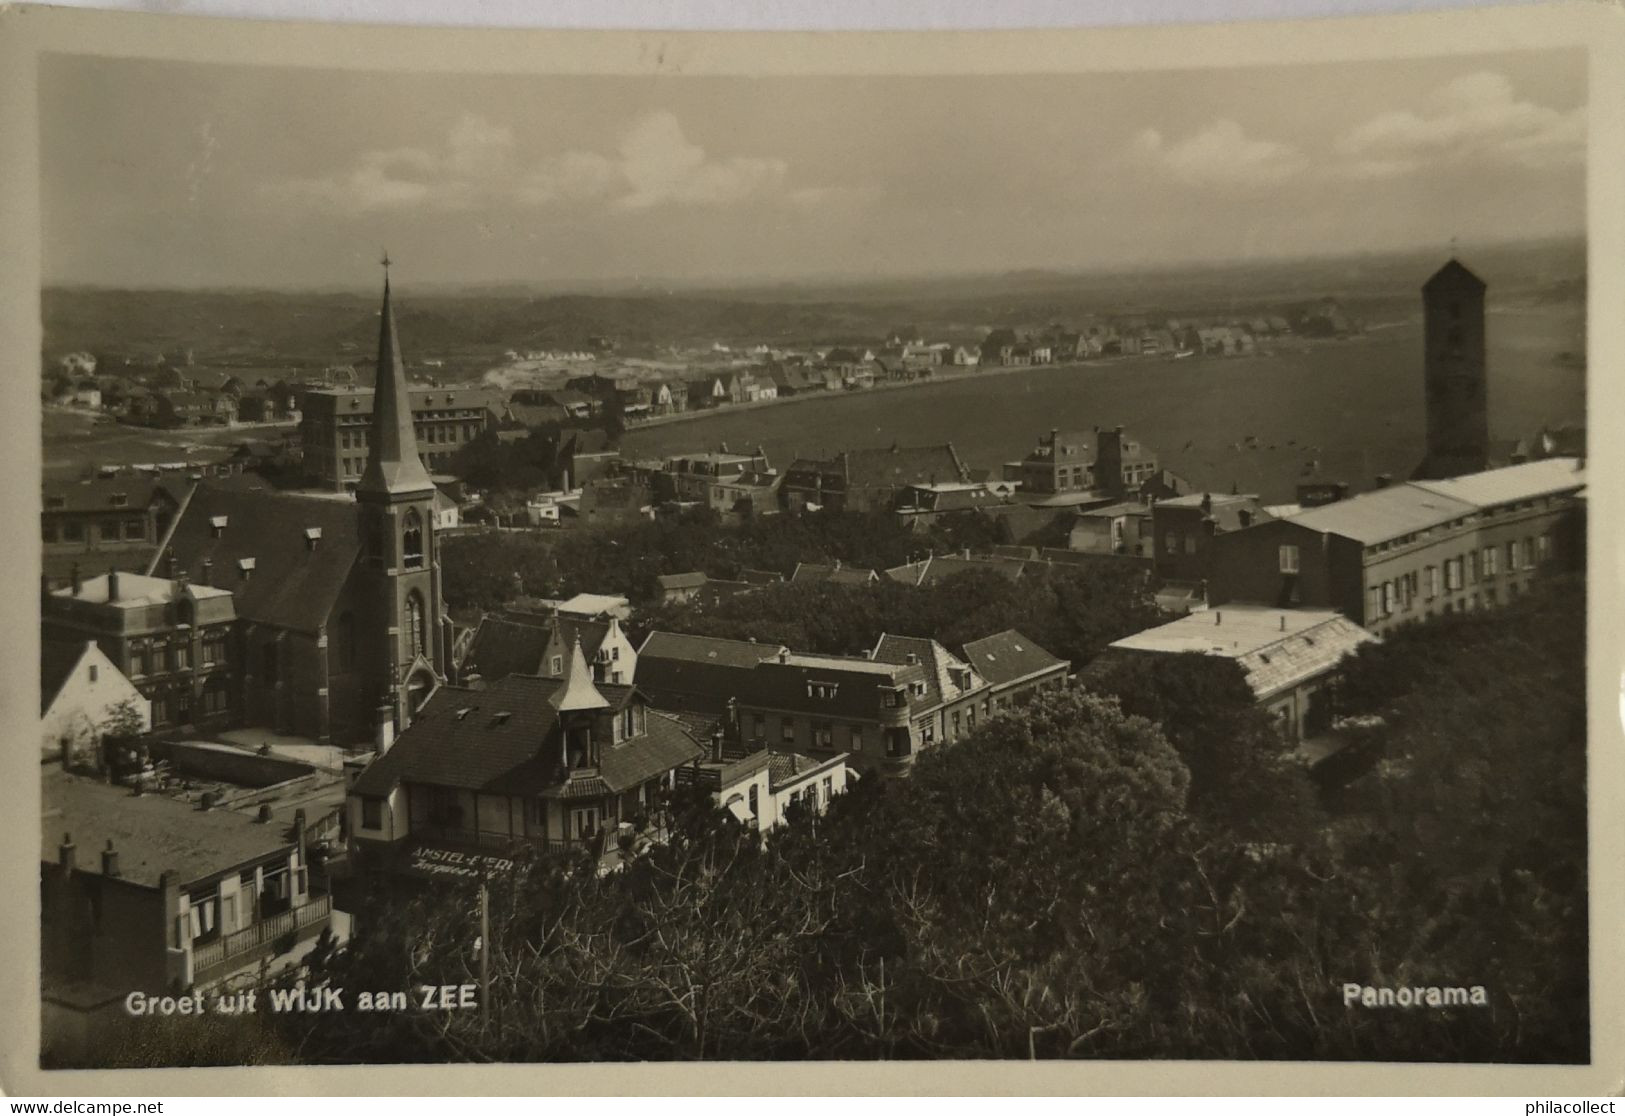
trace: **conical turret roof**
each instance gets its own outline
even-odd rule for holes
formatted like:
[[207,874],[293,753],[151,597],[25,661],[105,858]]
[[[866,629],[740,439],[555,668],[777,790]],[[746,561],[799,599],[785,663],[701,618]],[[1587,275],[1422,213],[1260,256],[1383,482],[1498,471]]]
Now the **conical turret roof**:
[[609,704],[594,684],[582,650],[579,634],[574,641],[566,665],[562,684],[555,689],[548,702],[560,713],[607,708]]

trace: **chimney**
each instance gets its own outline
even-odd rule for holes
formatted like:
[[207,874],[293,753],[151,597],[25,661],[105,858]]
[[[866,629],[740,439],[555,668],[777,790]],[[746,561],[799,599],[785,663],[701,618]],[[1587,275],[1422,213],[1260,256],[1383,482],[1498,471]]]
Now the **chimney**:
[[101,854],[101,861],[102,865],[101,874],[106,878],[116,878],[120,875],[118,853],[115,848],[113,840],[109,838],[106,843],[106,847]]
[[1214,613],[1216,626],[1222,625],[1222,612],[1215,609]]
[[780,647],[778,654],[778,660],[780,664],[787,664],[789,659],[790,654],[789,649],[785,647]]
[[71,874],[75,867],[76,847],[69,833],[65,832],[59,847],[59,862],[64,874]]
[[711,737],[711,761],[718,763],[722,762],[724,733],[720,725],[713,730]]
[[199,802],[199,806],[200,810],[205,811],[211,810],[216,803],[216,792],[211,790],[202,792]]
[[109,602],[116,602],[119,598],[119,572],[116,566],[109,569],[107,580],[107,598]]
[[172,548],[165,550],[164,563],[165,577],[170,580],[174,580],[177,575],[177,560]]
[[1286,630],[1286,617],[1283,613],[1279,618],[1280,626],[1280,631],[1285,632]]
[[203,557],[201,565],[201,584],[213,587],[213,566],[212,559],[208,557]]
[[1349,484],[1342,482],[1335,484],[1336,498],[1339,500],[1347,499],[1349,495]]
[[375,708],[374,737],[375,752],[380,756],[386,753],[393,744],[395,735],[394,715],[392,706],[387,697]]
[[1204,516],[1212,514],[1212,503],[1211,494],[1204,492],[1200,505]]
[[1392,481],[1392,475],[1387,473],[1381,473],[1375,479],[1375,486],[1377,490],[1385,489],[1391,485]]
[[319,542],[321,540],[323,532],[321,527],[306,527],[303,533],[305,541],[305,545],[307,552],[312,552],[316,550]]
[[262,824],[269,823],[272,819],[272,807],[270,802],[260,804],[257,815],[257,821]]
[[72,595],[79,596],[82,587],[80,569],[76,561],[71,567],[70,576]]

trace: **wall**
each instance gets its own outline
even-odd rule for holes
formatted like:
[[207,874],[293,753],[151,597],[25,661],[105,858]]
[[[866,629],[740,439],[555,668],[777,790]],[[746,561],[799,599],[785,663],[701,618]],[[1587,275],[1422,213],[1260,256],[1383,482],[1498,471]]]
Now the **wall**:
[[153,742],[152,751],[156,757],[167,759],[178,773],[260,788],[314,774],[315,769],[309,764],[297,761],[253,754],[234,747],[203,743],[173,742]]
[[[149,703],[100,649],[93,646],[73,669],[41,719],[42,756],[51,757],[59,756],[64,738],[71,740],[75,756],[79,756],[99,743],[106,723],[119,703],[127,700],[133,703],[141,719],[141,730],[145,732],[151,728]],[[96,681],[89,680],[92,666],[96,673]]]

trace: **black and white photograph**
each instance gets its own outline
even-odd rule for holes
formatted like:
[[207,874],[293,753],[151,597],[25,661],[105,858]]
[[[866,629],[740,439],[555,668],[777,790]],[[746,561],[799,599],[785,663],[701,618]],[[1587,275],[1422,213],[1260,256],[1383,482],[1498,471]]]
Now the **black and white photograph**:
[[1469,11],[1374,26],[1356,19],[1302,53],[1201,30],[870,37],[539,35],[528,63],[493,32],[455,32],[455,63],[420,64],[442,32],[421,30],[399,57],[363,28],[325,49],[243,52],[51,49],[37,55],[38,343],[9,350],[25,405],[7,437],[38,439],[37,508],[13,526],[14,593],[39,625],[38,728],[17,723],[9,769],[39,806],[37,970],[37,1070],[607,1063],[1174,1062],[1588,1067],[1597,1063],[1600,896],[1587,672],[1595,600],[1592,495],[1618,478],[1591,464],[1594,340],[1596,54],[1584,35],[1479,36]]

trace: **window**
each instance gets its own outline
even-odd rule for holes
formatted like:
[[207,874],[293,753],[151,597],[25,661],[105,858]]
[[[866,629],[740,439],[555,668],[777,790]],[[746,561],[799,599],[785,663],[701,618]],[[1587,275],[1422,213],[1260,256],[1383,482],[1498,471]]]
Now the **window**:
[[383,827],[383,800],[375,797],[363,797],[361,801],[361,824],[364,829],[379,830]]
[[402,536],[403,567],[410,569],[422,568],[424,564],[424,550],[422,517],[416,509],[411,509],[406,514]]
[[825,682],[808,682],[808,696],[820,700],[834,700],[838,690],[838,684]]
[[139,677],[148,673],[148,657],[147,648],[144,643],[136,643],[131,645],[130,652],[130,671],[131,677]]
[[1505,545],[1505,565],[1506,571],[1510,573],[1514,571],[1518,568],[1517,554],[1517,541],[1508,541]]
[[562,655],[553,655],[550,661],[550,669],[549,674],[557,676],[562,675],[563,671],[563,659]]
[[957,710],[952,713],[952,733],[950,739],[957,739],[960,735],[961,717],[961,713]]
[[1543,563],[1551,559],[1552,545],[1552,535],[1544,534],[1536,538],[1536,552],[1537,562]]
[[191,649],[188,643],[178,643],[170,647],[170,669],[174,671],[184,671],[191,668]]
[[1367,616],[1367,622],[1377,617],[1382,613],[1383,595],[1381,586],[1373,586],[1368,591]]
[[759,787],[754,781],[749,787],[748,792],[748,807],[754,821],[759,819]]
[[414,590],[407,596],[407,622],[408,650],[410,654],[427,657],[427,648],[423,598],[418,591]]
[[52,543],[57,541],[59,535],[58,524],[54,521],[47,520],[42,523],[42,540],[47,543]]
[[832,776],[825,776],[823,780],[823,800],[826,805],[830,801],[833,795],[833,780]]
[[1498,570],[1498,550],[1493,544],[1482,549],[1482,574],[1485,579],[1496,577]]
[[1395,584],[1391,581],[1385,581],[1381,587],[1381,611],[1384,616],[1389,615],[1394,611],[1395,603]]
[[88,668],[88,682],[93,683],[98,681],[98,664],[90,664]]
[[1180,538],[1179,532],[1169,531],[1164,537],[1165,552],[1170,555],[1178,554]]
[[118,541],[120,534],[121,522],[113,520],[105,520],[98,525],[99,535],[103,541]]
[[636,733],[635,709],[630,706],[621,713],[621,736],[623,740],[633,737]]
[[1532,537],[1526,537],[1522,543],[1522,556],[1521,567],[1528,570],[1534,566],[1534,541]]
[[1197,550],[1197,537],[1195,533],[1191,533],[1184,537],[1184,547],[1186,555],[1194,555]]
[[1481,568],[1481,559],[1478,551],[1474,550],[1468,554],[1468,581],[1475,582],[1479,579]]
[[1300,556],[1299,547],[1293,543],[1278,547],[1279,570],[1283,574],[1297,574],[1300,570]]
[[82,522],[75,520],[67,520],[62,525],[62,538],[67,541],[83,541],[84,535],[84,530]]
[[813,746],[818,749],[833,750],[833,733],[832,726],[826,722],[815,722],[812,727],[813,737]]
[[223,633],[210,632],[205,635],[201,650],[201,663],[206,666],[217,664],[225,660],[225,638]]
[[855,725],[850,727],[849,734],[849,750],[856,752],[861,752],[863,745],[861,727]]
[[794,723],[791,719],[786,717],[781,719],[781,739],[782,743],[788,746],[794,746],[796,741],[795,727]]
[[141,518],[130,518],[123,521],[123,535],[126,540],[139,540],[145,537],[144,522]]
[[1425,598],[1431,600],[1437,595],[1439,588],[1439,572],[1437,567],[1428,565],[1425,569]]

